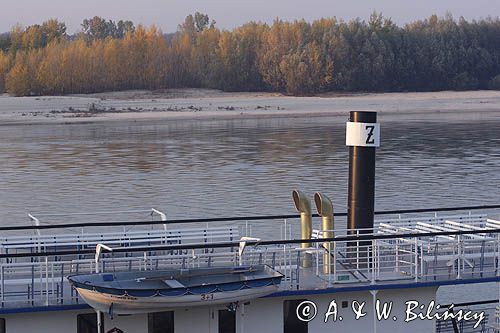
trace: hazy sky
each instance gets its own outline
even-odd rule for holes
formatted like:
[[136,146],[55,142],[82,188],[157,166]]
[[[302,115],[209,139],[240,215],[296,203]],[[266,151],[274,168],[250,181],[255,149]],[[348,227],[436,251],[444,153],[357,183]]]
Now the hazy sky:
[[184,0],[178,1],[160,0],[0,0],[0,31],[10,30],[11,26],[17,23],[24,25],[39,23],[49,18],[58,18],[68,25],[68,32],[72,33],[80,29],[80,24],[82,20],[96,15],[115,20],[128,19],[135,23],[156,24],[165,32],[173,32],[185,16],[196,11],[204,12],[217,21],[218,27],[231,28],[251,20],[269,22],[278,17],[285,19],[303,19],[310,20],[321,17],[332,16],[347,19],[359,17],[365,19],[374,9],[400,24],[416,19],[427,17],[432,14],[444,15],[448,10],[456,17],[464,16],[469,19],[500,15],[500,0],[304,0],[300,1],[296,0]]

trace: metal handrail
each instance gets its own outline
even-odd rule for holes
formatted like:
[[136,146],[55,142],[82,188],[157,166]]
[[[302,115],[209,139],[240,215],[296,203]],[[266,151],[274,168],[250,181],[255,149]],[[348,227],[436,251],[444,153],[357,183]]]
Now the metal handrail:
[[[438,236],[486,234],[496,234],[500,233],[500,228],[498,229],[470,230],[447,231],[433,232],[386,234],[356,234],[330,238],[308,239],[263,240],[259,241],[247,241],[247,246],[281,245],[294,244],[298,244],[306,242],[313,243],[334,242],[357,242],[375,240],[381,240],[407,238],[417,238]],[[132,247],[120,247],[113,250],[116,253],[133,252],[156,251],[182,250],[191,249],[211,249],[216,248],[239,247],[240,241],[232,241],[230,242],[200,243],[173,245],[163,245]],[[11,258],[24,258],[35,257],[92,254],[96,252],[91,249],[80,249],[82,250],[53,251],[26,253],[16,253],[0,254],[0,259]]]
[[[316,257],[317,268],[300,268],[301,256],[304,252],[294,244],[303,242],[303,240],[273,241],[258,241],[246,240],[249,246],[256,245],[247,250],[242,258],[236,247],[242,241],[219,243],[200,243],[171,246],[155,246],[114,248],[112,253],[127,252],[132,255],[103,255],[98,264],[89,256],[64,257],[65,251],[57,251],[57,258],[50,257],[50,252],[36,253],[24,253],[29,257],[44,257],[37,260],[24,261],[8,260],[0,264],[1,272],[0,278],[2,307],[14,307],[18,302],[30,306],[61,304],[75,304],[79,302],[65,278],[69,274],[90,274],[101,265],[104,272],[163,269],[167,267],[195,267],[217,265],[236,265],[240,263],[260,263],[267,264],[283,273],[286,277],[283,283],[282,290],[317,287],[328,288],[334,285],[341,286],[344,281],[364,283],[381,284],[400,283],[395,281],[410,281],[407,283],[424,283],[436,281],[444,284],[461,278],[478,281],[500,279],[497,274],[500,251],[500,238],[490,238],[486,242],[473,238],[457,237],[448,239],[447,243],[434,247],[424,246],[417,241],[436,233],[418,234],[412,233],[407,237],[408,243],[400,243],[402,234],[392,235],[364,235],[312,240],[318,245],[330,240],[334,244],[332,258],[334,269],[327,273],[317,267],[325,264],[323,254],[319,248],[308,250]],[[500,235],[500,229],[461,231],[462,235],[479,232]],[[194,249],[228,247],[228,245],[235,245],[231,251],[195,251]],[[299,279],[300,273],[308,270],[312,274],[316,270],[314,279]],[[472,269],[463,263],[472,256],[476,261],[476,269]],[[378,238],[397,238],[397,241],[383,241]],[[357,248],[351,246],[357,239],[362,239]],[[189,251],[167,251],[173,249],[193,249]],[[440,262],[432,260],[436,252]],[[76,254],[84,254],[88,251],[77,251]],[[371,238],[372,242],[364,242],[367,237]],[[430,243],[436,237],[429,236]],[[310,281],[315,281],[316,285],[311,285]],[[95,254],[94,249],[89,249],[91,253]]]
[[[144,225],[150,225],[165,224],[165,221],[109,221],[107,222],[99,222],[73,223],[46,225],[35,226],[31,225],[11,226],[1,226],[0,231],[6,231],[44,229],[57,229],[81,227],[98,227]],[[166,221],[168,224],[197,223],[224,222],[247,221],[254,221],[276,219],[282,219],[299,218],[301,215],[293,214],[288,215],[278,215],[256,216],[225,217],[217,218],[174,219]],[[376,215],[384,215],[407,214],[415,213],[436,212],[456,211],[475,210],[500,209],[500,205],[483,205],[481,206],[447,207],[441,208],[412,209],[406,210],[398,210],[380,211],[373,213]],[[347,216],[347,212],[333,214],[336,217]],[[312,217],[321,217],[317,214],[313,214]],[[83,215],[87,213],[77,213]]]

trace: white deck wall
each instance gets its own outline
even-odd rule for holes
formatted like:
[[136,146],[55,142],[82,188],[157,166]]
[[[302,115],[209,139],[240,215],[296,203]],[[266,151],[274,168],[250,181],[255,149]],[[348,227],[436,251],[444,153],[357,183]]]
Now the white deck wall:
[[213,311],[213,309],[206,307],[195,307],[195,308],[175,310],[174,315],[174,323],[175,333],[200,333],[204,332],[217,333],[218,331],[218,322],[217,311]]
[[[92,311],[51,311],[49,312],[23,313],[0,316],[6,319],[6,333],[77,333],[77,315],[81,313],[95,313]],[[117,316],[113,321],[106,317],[105,320],[105,332],[115,327],[122,329],[126,333],[148,333],[147,322],[147,314],[141,314],[130,316]]]
[[[340,293],[325,295],[314,295],[282,298],[262,299],[256,300],[245,306],[245,314],[244,331],[238,327],[237,333],[272,332],[283,333],[283,301],[287,299],[304,299],[312,301],[317,305],[318,313],[315,319],[309,322],[309,333],[338,332],[349,332],[353,330],[359,332],[389,332],[393,333],[400,332],[425,333],[434,332],[436,323],[432,320],[416,320],[408,323],[404,323],[406,306],[405,302],[409,300],[415,300],[427,305],[431,300],[435,299],[436,287],[428,288],[404,289],[379,291],[376,297],[382,302],[394,302],[390,320],[377,322],[374,329],[372,294],[368,291]],[[328,323],[323,322],[331,300],[336,300],[338,308],[338,315],[343,317],[342,321],[333,322],[331,316]],[[368,314],[364,317],[356,320],[350,306],[353,300],[366,303],[363,311]],[[348,308],[342,308],[342,301],[348,301]],[[392,320],[393,315],[397,317],[397,321]],[[239,319],[242,313],[238,313],[237,321]]]
[[[406,306],[405,301],[414,300],[426,305],[435,298],[436,290],[435,286],[427,288],[419,288],[388,290],[378,291],[377,298],[384,302],[394,301],[390,320],[377,322],[374,330],[372,294],[368,291],[349,292],[330,294],[289,297],[265,298],[251,301],[243,307],[238,308],[236,315],[237,333],[283,333],[283,301],[289,299],[306,299],[312,301],[317,305],[318,311],[316,318],[309,322],[309,333],[338,332],[381,332],[424,333],[435,332],[435,321],[427,320],[418,320],[408,323],[404,322]],[[60,311],[58,312],[48,312],[17,314],[0,316],[6,319],[6,333],[76,333],[77,327],[77,313],[89,313],[93,311]],[[226,307],[218,307],[199,307],[175,310],[174,317],[175,333],[218,333],[218,310]],[[105,317],[105,332],[115,327],[119,328],[126,333],[148,333],[148,322],[146,314],[127,316],[116,316],[114,320]],[[324,316],[332,299],[338,304],[338,315],[343,317],[342,321],[324,323]],[[350,305],[353,300],[366,303],[364,310],[368,315],[356,321]],[[348,308],[342,308],[342,301],[348,301]],[[391,316],[396,316],[398,320],[394,321]]]

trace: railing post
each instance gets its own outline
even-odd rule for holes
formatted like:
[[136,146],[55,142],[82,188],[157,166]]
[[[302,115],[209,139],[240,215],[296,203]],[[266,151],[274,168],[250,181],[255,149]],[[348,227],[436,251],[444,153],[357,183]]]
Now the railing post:
[[50,265],[51,269],[50,270],[50,287],[52,295],[54,295],[54,292],[56,296],[55,301],[56,305],[58,302],[57,298],[59,297],[58,291],[56,292],[55,293],[56,287],[55,288],[54,270],[54,262],[51,262]]
[[286,241],[287,237],[287,219],[284,219],[284,238]]
[[4,266],[2,263],[1,268],[0,276],[1,282],[1,291],[2,307],[4,306],[5,296],[5,291],[4,274]]
[[61,286],[60,290],[61,296],[61,304],[65,303],[64,302],[64,270],[64,261],[61,265]]
[[45,285],[46,291],[45,289],[46,294],[46,298],[45,302],[48,307],[49,303],[49,275],[48,262],[48,258],[46,255],[45,260]]
[[284,264],[283,270],[285,277],[286,280],[289,279],[289,276],[287,272],[286,259],[286,245],[283,245],[283,266]]
[[[372,248],[370,252],[367,248],[368,251],[364,252],[363,250],[363,252],[367,254],[367,263],[370,263],[371,261],[371,284],[375,284],[375,240],[372,240],[371,242],[371,246]],[[371,255],[371,259],[370,257]]]
[[399,239],[396,239],[395,242],[395,268],[396,272],[399,272]]
[[[328,271],[328,287],[331,287],[332,283],[332,271],[330,268]],[[324,262],[323,265],[325,264]]]
[[378,242],[376,242],[376,251],[377,257],[376,261],[377,267],[377,278],[381,277],[380,276],[380,254],[378,252],[379,248],[378,250]]
[[333,260],[334,260],[333,265],[333,281],[336,282],[337,282],[337,271],[336,266],[337,268],[336,262],[338,257],[337,254],[336,249],[337,243],[335,240],[333,243],[333,255],[334,253]]
[[462,256],[461,245],[461,235],[457,235],[457,256],[457,266],[458,264],[457,271],[457,279],[460,279],[461,277],[461,260]]
[[[360,245],[359,240],[356,242],[356,267],[358,271],[359,269],[359,243]],[[359,237],[359,230],[356,230],[356,236]]]
[[420,256],[421,254],[420,261],[420,275],[422,279],[424,276],[424,249],[422,245],[420,248]]
[[44,272],[43,263],[40,258],[39,263],[39,287],[40,291],[39,296],[39,301],[42,302],[43,300],[43,276]]
[[418,282],[418,237],[415,237],[415,282]]
[[300,263],[301,257],[300,259],[301,253],[301,251],[297,251],[296,270],[295,268],[296,280],[296,289],[299,289],[300,285]]
[[[497,244],[497,251],[496,270],[496,276],[499,277],[500,275],[499,265],[500,261],[500,233],[498,233],[496,234]],[[497,312],[500,307],[500,282],[497,282],[498,292],[498,304],[496,312],[496,319],[497,327],[498,329],[499,321],[499,317],[497,314]]]
[[319,248],[318,244],[320,243],[314,243],[316,259],[316,275],[319,276]]
[[[496,275],[499,276],[500,276],[500,240],[500,233],[497,233],[496,235],[497,241],[496,239],[497,248],[496,259],[497,257],[496,264]],[[499,299],[499,304],[500,302],[500,297]]]

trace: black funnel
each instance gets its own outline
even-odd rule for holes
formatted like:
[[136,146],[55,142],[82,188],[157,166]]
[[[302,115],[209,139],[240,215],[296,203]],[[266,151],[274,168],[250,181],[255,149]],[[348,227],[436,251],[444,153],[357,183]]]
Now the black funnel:
[[375,153],[380,141],[380,128],[377,122],[377,113],[370,111],[351,111],[349,120],[346,130],[346,143],[349,147],[349,170],[348,205],[348,212],[347,223],[348,229],[360,229],[373,228],[374,220],[375,186]]

